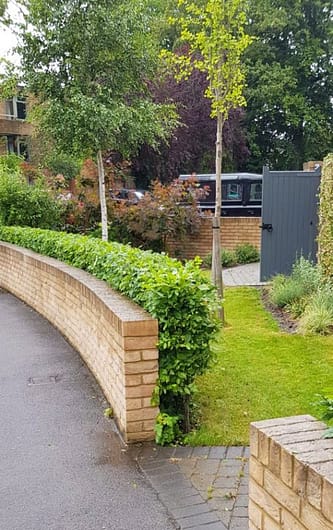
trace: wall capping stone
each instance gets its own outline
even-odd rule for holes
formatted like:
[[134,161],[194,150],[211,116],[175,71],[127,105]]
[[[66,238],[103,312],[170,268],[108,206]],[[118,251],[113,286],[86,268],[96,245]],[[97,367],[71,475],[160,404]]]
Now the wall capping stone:
[[323,434],[328,426],[309,415],[303,415],[257,422],[252,423],[250,427],[250,452],[249,509],[250,529],[255,530],[277,529],[294,530],[333,530],[333,439],[324,439]]
[[98,381],[108,401],[113,409],[118,426],[126,442],[134,442],[154,439],[154,424],[159,409],[151,405],[151,399],[158,377],[158,322],[143,309],[122,295],[114,291],[104,282],[83,271],[51,258],[40,255],[30,250],[7,243],[0,242],[0,287],[10,292],[25,302],[50,321],[64,336],[79,353]]

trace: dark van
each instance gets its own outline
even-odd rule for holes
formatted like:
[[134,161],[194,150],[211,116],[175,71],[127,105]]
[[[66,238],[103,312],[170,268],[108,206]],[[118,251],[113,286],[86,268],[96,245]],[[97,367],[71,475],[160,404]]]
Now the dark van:
[[[246,217],[260,217],[262,204],[262,175],[249,173],[226,173],[221,175],[222,181],[222,201],[221,216]],[[214,211],[215,207],[215,193],[216,187],[215,178],[215,174],[196,174],[196,179],[200,188],[204,187],[207,191],[206,196],[199,201],[199,206],[202,211]],[[180,175],[179,179],[183,181],[193,177],[193,175]]]

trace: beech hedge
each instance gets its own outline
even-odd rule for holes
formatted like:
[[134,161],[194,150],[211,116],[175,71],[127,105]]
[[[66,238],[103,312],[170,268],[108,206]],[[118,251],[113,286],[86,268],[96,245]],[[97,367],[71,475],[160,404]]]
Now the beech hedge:
[[[212,358],[211,342],[218,328],[216,310],[218,302],[215,289],[200,269],[200,259],[195,259],[184,264],[166,255],[145,251],[115,242],[106,242],[90,237],[32,228],[0,226],[0,239],[32,250],[38,253],[52,257],[84,270],[105,281],[114,289],[122,293],[148,311],[159,322],[159,379],[155,400],[159,404],[163,418],[163,428],[161,428],[161,416],[157,423],[158,442],[162,443],[174,437],[178,428],[188,430],[189,400],[194,390],[194,378],[206,370]],[[165,414],[178,419],[165,422]],[[173,425],[173,433],[163,431],[168,429],[168,425]]]

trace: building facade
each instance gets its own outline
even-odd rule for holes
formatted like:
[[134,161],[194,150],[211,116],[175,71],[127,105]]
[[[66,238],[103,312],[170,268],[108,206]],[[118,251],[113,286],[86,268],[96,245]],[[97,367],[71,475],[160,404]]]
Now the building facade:
[[24,157],[25,159],[29,159],[29,154],[28,141],[32,134],[32,125],[26,122],[27,108],[27,102],[25,97],[18,95],[9,99],[0,101],[0,155],[3,155],[11,153]]

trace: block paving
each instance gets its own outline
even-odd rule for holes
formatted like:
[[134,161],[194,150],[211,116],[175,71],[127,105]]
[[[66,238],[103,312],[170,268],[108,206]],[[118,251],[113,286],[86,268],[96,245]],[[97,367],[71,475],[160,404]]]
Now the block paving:
[[128,450],[157,493],[159,497],[177,523],[179,529],[204,530],[248,530],[249,526],[248,517],[248,472],[249,448],[244,446],[236,447],[217,446],[213,447],[160,447],[150,443],[149,444],[130,446]]

